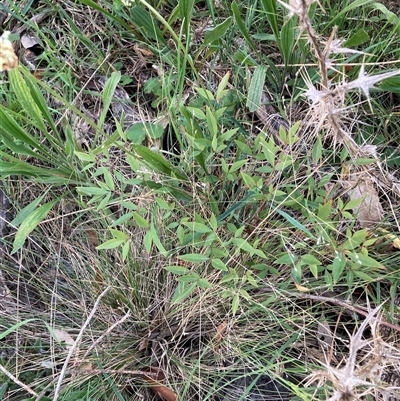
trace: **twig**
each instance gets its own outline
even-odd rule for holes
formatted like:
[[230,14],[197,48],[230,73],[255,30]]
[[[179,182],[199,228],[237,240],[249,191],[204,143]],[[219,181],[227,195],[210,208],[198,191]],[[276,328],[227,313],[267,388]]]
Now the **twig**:
[[9,372],[0,364],[0,370],[15,383],[21,387],[26,391],[32,395],[36,397],[39,395],[33,390],[29,387],[23,383],[13,375]]
[[68,372],[72,372],[77,373],[81,375],[87,373],[91,374],[92,375],[107,374],[128,375],[145,377],[154,378],[156,381],[159,377],[159,372],[148,372],[137,370],[131,370],[99,369],[73,369]]
[[106,294],[110,289],[109,285],[99,296],[96,301],[91,312],[82,327],[74,343],[71,347],[64,363],[58,379],[57,384],[54,395],[53,401],[57,401],[59,394],[62,382],[67,370],[68,365],[71,358],[82,338],[85,330],[88,325],[92,319],[99,305],[100,301]]
[[121,324],[128,318],[131,316],[131,312],[129,310],[120,320],[116,322],[111,326],[110,326],[108,330],[99,337],[88,349],[82,359],[84,360],[95,346],[102,341],[104,337],[110,333],[115,327]]
[[[339,305],[353,312],[355,312],[365,317],[369,317],[370,313],[364,310],[352,305],[345,301],[340,299],[309,294],[302,293],[296,294],[289,294],[295,296],[299,298],[314,300],[322,302],[327,302]],[[399,326],[377,319],[378,323],[382,325],[390,328],[396,331],[400,332],[400,326]]]

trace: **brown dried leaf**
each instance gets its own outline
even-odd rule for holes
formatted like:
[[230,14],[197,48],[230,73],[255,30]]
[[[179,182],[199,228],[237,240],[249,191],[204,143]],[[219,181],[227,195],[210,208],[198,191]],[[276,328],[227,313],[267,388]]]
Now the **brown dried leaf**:
[[97,233],[94,229],[88,228],[85,231],[86,236],[90,244],[91,244],[96,247],[99,245],[99,241],[98,238]]
[[67,351],[74,345],[75,341],[66,331],[57,329],[53,329],[53,332],[58,342],[65,342]]
[[32,35],[28,33],[21,35],[21,42],[22,46],[26,49],[28,49],[38,44],[39,43],[36,38]]
[[310,289],[295,282],[294,283],[298,291],[303,292],[309,292],[310,290]]
[[224,321],[217,327],[216,340],[218,344],[222,339],[227,327],[227,323],[228,322]]
[[148,345],[149,340],[148,337],[143,337],[139,344],[139,348],[138,346],[139,351],[146,349]]
[[160,368],[156,367],[151,367],[150,369],[151,373],[156,373],[156,378],[148,376],[144,376],[145,381],[149,384],[151,389],[158,395],[167,401],[177,401],[178,398],[175,392],[160,382],[160,381],[165,379],[165,374]]
[[215,351],[218,355],[220,351],[220,344],[222,340],[226,330],[227,326],[227,322],[225,321],[223,321],[217,328],[215,338]]
[[364,200],[357,206],[352,210],[357,216],[357,220],[362,228],[370,228],[374,226],[382,220],[384,213],[378,194],[374,186],[371,178],[367,175],[362,176],[353,173],[349,175],[347,180],[340,182],[344,189],[348,189],[347,194],[351,200],[362,199]]

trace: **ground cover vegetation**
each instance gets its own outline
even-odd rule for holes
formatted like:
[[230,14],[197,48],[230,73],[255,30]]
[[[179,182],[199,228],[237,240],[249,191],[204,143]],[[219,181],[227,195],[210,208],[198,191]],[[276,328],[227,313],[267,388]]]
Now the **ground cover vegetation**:
[[399,61],[400,8],[396,1],[338,0],[135,1],[79,0],[55,1],[4,1],[0,6],[0,65],[1,69],[0,102],[0,259],[0,398],[6,400],[396,400],[400,399],[399,297],[400,235]]

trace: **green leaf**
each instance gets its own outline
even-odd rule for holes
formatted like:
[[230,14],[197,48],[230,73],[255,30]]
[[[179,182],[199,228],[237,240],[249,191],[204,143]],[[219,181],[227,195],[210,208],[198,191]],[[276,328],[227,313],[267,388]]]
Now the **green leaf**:
[[357,231],[349,238],[346,241],[340,248],[346,250],[353,250],[358,247],[363,243],[366,238],[367,234],[367,230],[363,229],[364,230],[359,230]]
[[354,270],[354,275],[355,275],[363,280],[367,281],[368,282],[373,282],[376,280],[369,275],[363,271],[361,270]]
[[397,77],[391,77],[383,81],[378,85],[377,86],[378,88],[384,91],[395,93],[400,93],[400,76],[395,76]]
[[134,219],[137,225],[142,228],[149,228],[149,222],[139,214],[136,212],[132,212],[132,216]]
[[178,3],[180,17],[182,21],[184,29],[183,31],[185,35],[186,35],[188,39],[190,36],[190,31],[192,16],[194,8],[195,0],[180,0]]
[[225,89],[229,81],[230,74],[229,70],[223,77],[218,85],[216,95],[216,100],[219,101],[224,97],[227,92],[227,90]]
[[291,265],[296,262],[297,258],[297,256],[291,253],[287,253],[281,256],[272,263],[277,264],[284,264]]
[[375,164],[378,160],[379,159],[365,158],[358,158],[353,161],[355,165],[364,165]]
[[291,272],[291,274],[294,280],[297,284],[300,284],[302,279],[302,265],[300,261],[299,263],[298,263],[292,267]]
[[128,235],[123,232],[122,231],[111,228],[110,231],[114,238],[116,238],[124,241],[128,240]]
[[240,174],[245,184],[251,189],[257,188],[257,184],[252,176],[243,172],[240,173]]
[[97,187],[77,187],[76,189],[78,193],[82,195],[97,196],[101,196],[105,195],[109,193],[109,190]]
[[311,272],[315,279],[318,279],[318,266],[316,265],[309,265],[310,272]]
[[322,142],[320,136],[318,135],[315,143],[312,150],[312,159],[314,163],[319,163],[322,157]]
[[275,142],[272,135],[271,136],[268,141],[263,143],[263,153],[266,159],[271,166],[275,166],[275,157],[277,150],[278,152],[278,148],[275,144]]
[[352,210],[356,208],[363,202],[363,198],[359,198],[361,199],[354,199],[348,202],[342,209],[344,211],[348,210]]
[[153,242],[152,235],[150,231],[147,231],[145,235],[143,241],[143,245],[144,243],[146,253],[149,255],[151,254],[151,250]]
[[237,271],[231,270],[231,272],[222,277],[221,281],[220,279],[220,284],[227,283],[231,281],[236,281],[238,278],[238,276],[236,272]]
[[[218,134],[218,123],[216,118],[210,108],[207,105],[206,110],[206,117],[208,128],[212,138],[216,138]],[[214,151],[216,150],[214,149],[213,149]]]
[[306,254],[301,256],[301,260],[304,264],[309,265],[320,265],[322,264],[317,258],[310,254]]
[[181,275],[190,273],[190,270],[187,268],[182,266],[174,265],[170,265],[172,266],[168,266],[164,267],[165,270],[174,274]]
[[260,65],[256,67],[256,68],[251,79],[250,85],[249,87],[247,100],[246,105],[250,111],[250,112],[254,112],[258,110],[261,104],[261,99],[265,81],[266,73],[267,69],[265,65]]
[[163,256],[167,256],[168,254],[168,253],[162,244],[157,234],[154,224],[152,223],[149,231],[152,238],[153,243],[155,244],[157,248]]
[[125,263],[127,257],[130,250],[130,242],[128,241],[126,241],[124,245],[122,247],[122,259]]
[[186,107],[186,110],[190,112],[192,115],[200,120],[206,121],[206,116],[204,112],[199,108],[195,107],[188,107],[190,106]]
[[[41,160],[46,160],[44,156],[51,158],[50,154],[44,149],[40,142],[37,141],[35,137],[30,135],[10,116],[8,111],[0,103],[0,133],[2,134],[0,138],[10,149],[19,154],[23,154],[32,156]],[[27,146],[40,150],[41,154],[34,151]],[[19,143],[15,142],[14,139],[22,142]]]
[[114,192],[115,190],[115,186],[113,178],[109,170],[106,168],[103,173],[104,180],[109,190]]
[[212,287],[211,283],[206,279],[202,278],[198,280],[197,279],[197,283],[200,288],[210,288]]
[[212,92],[204,88],[199,87],[195,87],[196,92],[202,97],[207,100],[210,101],[215,101],[215,100],[214,96]]
[[20,327],[29,323],[36,320],[37,319],[32,318],[30,319],[23,320],[15,324],[8,329],[0,333],[0,341],[8,335],[18,330],[19,328]]
[[383,265],[371,257],[367,255],[360,253],[348,253],[348,254],[354,263],[359,265],[361,267],[367,267],[381,269],[385,269],[384,265]]
[[350,37],[343,45],[344,48],[355,48],[360,45],[365,43],[370,42],[370,38],[368,34],[365,30],[364,28],[361,28]]
[[132,124],[127,130],[126,133],[126,137],[135,144],[142,144],[146,137],[146,131],[143,126],[143,123],[134,123],[136,124]]
[[299,229],[305,233],[311,238],[313,238],[315,239],[314,235],[303,225],[295,219],[285,212],[279,209],[276,209],[276,212],[286,219],[287,221],[295,227]]
[[332,270],[332,278],[334,283],[337,283],[341,277],[343,272],[346,265],[347,260],[344,254],[341,252],[336,251],[334,259],[332,265],[331,264]]
[[237,294],[233,297],[232,302],[232,311],[233,315],[235,315],[237,311],[239,306],[240,298],[239,294]]
[[138,144],[142,143],[146,136],[153,139],[157,139],[161,138],[164,132],[164,128],[161,124],[157,123],[148,123],[150,122],[143,123],[139,122],[134,124],[130,127],[129,127],[126,133],[128,139],[132,140],[133,143]]
[[398,35],[400,32],[400,22],[399,24],[400,18],[395,13],[391,11],[383,4],[379,2],[374,2],[370,7],[376,10],[379,10],[385,19],[390,23],[394,25],[396,25]]
[[142,32],[146,39],[147,38],[154,39],[167,47],[167,43],[160,28],[158,27],[157,22],[147,10],[141,5],[137,5],[131,9],[131,22],[139,28]]
[[324,204],[320,204],[318,209],[317,216],[319,218],[323,221],[325,222],[328,221],[330,215],[332,210],[332,200],[329,200],[328,202]]
[[185,282],[189,283],[195,281],[197,282],[199,278],[199,277],[198,273],[192,272],[186,275],[181,276],[177,278],[177,281],[181,282]]
[[276,4],[277,2],[273,0],[261,0],[261,3],[266,13],[266,18],[275,36],[276,41],[278,41],[280,36],[279,27],[278,17],[276,8]]
[[251,38],[248,30],[243,22],[242,23],[241,17],[240,10],[236,1],[233,1],[231,5],[232,12],[235,19],[235,22],[240,32],[245,39],[247,43],[251,48],[254,52],[258,52],[258,50]]
[[13,244],[13,248],[11,254],[13,254],[19,250],[23,245],[26,239],[31,232],[44,220],[51,209],[58,200],[58,198],[41,206],[32,212],[21,224],[15,236]]
[[108,240],[96,247],[97,250],[104,250],[113,249],[118,247],[124,243],[126,242],[126,240],[115,238]]
[[228,270],[225,264],[222,260],[217,258],[218,259],[212,259],[211,263],[214,268],[218,270],[224,271],[228,271]]
[[224,36],[231,24],[232,18],[231,16],[224,21],[213,28],[209,30],[206,31],[204,39],[204,45],[208,45],[213,44]]
[[177,303],[181,301],[191,294],[195,288],[196,288],[197,284],[196,282],[190,284],[185,282],[180,282],[177,287],[172,298],[171,303],[173,304]]
[[179,259],[190,262],[195,263],[202,263],[209,260],[209,257],[206,256],[201,254],[192,253],[192,254],[181,255],[177,257]]
[[74,151],[74,153],[79,159],[83,161],[90,162],[94,163],[96,160],[96,155],[91,151],[89,151],[89,153],[80,152],[78,151]]
[[164,199],[160,198],[156,198],[156,201],[157,203],[162,209],[170,211],[174,210],[175,204],[173,203],[170,204],[165,201]]
[[40,109],[33,98],[30,89],[18,69],[12,69],[8,74],[12,91],[14,92],[19,102],[27,114],[32,120],[33,124],[42,131],[46,131],[46,127],[44,123],[44,119]]
[[155,172],[160,172],[170,176],[173,175],[182,180],[187,181],[187,177],[183,174],[178,171],[175,167],[161,155],[151,150],[147,147],[140,145],[132,145],[135,151],[149,166],[155,170]]
[[[294,59],[295,52],[294,51],[294,47],[296,39],[297,18],[291,18],[285,22],[281,30],[280,37],[278,40],[278,45],[283,55],[285,66],[290,65]],[[295,61],[299,61],[298,59]]]
[[229,169],[229,173],[233,173],[235,172],[248,163],[248,160],[246,159],[242,159],[244,160],[239,160],[234,163],[233,164]]
[[46,194],[43,194],[29,204],[18,212],[18,213],[12,221],[11,220],[11,225],[18,227],[19,225],[29,217],[42,201]]
[[105,83],[101,96],[102,101],[103,105],[101,113],[98,124],[100,128],[103,126],[107,116],[116,89],[121,78],[121,71],[113,71],[109,79]]
[[211,228],[206,225],[202,223],[194,222],[182,222],[182,225],[184,225],[188,227],[190,231],[200,233],[208,233],[213,231]]
[[256,249],[245,239],[241,238],[233,238],[232,240],[235,245],[236,245],[237,249],[242,249],[242,250],[247,252],[252,256],[256,253]]

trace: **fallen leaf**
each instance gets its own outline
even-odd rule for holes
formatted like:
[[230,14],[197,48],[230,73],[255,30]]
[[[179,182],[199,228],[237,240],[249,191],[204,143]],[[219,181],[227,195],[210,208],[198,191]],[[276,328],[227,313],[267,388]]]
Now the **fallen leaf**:
[[20,38],[22,46],[26,49],[28,49],[38,44],[38,42],[34,36],[30,34],[25,34]]
[[215,338],[215,352],[218,353],[219,353],[219,347],[222,339],[227,327],[227,323],[228,322],[224,321],[217,327]]
[[98,238],[97,233],[94,229],[88,228],[85,231],[86,236],[90,244],[96,247],[99,245],[99,241]]
[[177,401],[178,399],[176,393],[172,390],[160,382],[165,379],[165,374],[160,368],[156,367],[151,367],[150,370],[151,373],[156,373],[156,378],[148,376],[144,376],[145,381],[149,384],[151,389],[158,395],[167,401]]
[[148,337],[143,337],[139,344],[139,348],[138,346],[139,351],[146,349],[148,345],[149,340]]
[[57,329],[53,329],[53,331],[55,338],[58,342],[63,342],[67,345],[66,346],[67,351],[69,351],[72,346],[73,346],[75,342],[73,339],[66,331]]
[[308,288],[298,284],[295,281],[294,283],[298,291],[303,292],[307,292],[311,290],[309,289]]
[[382,220],[384,213],[378,194],[369,175],[365,174],[363,176],[359,173],[349,173],[347,180],[341,182],[342,187],[346,189],[350,200],[363,199],[361,203],[352,210],[356,216],[359,223],[362,228],[369,228],[373,227]]

